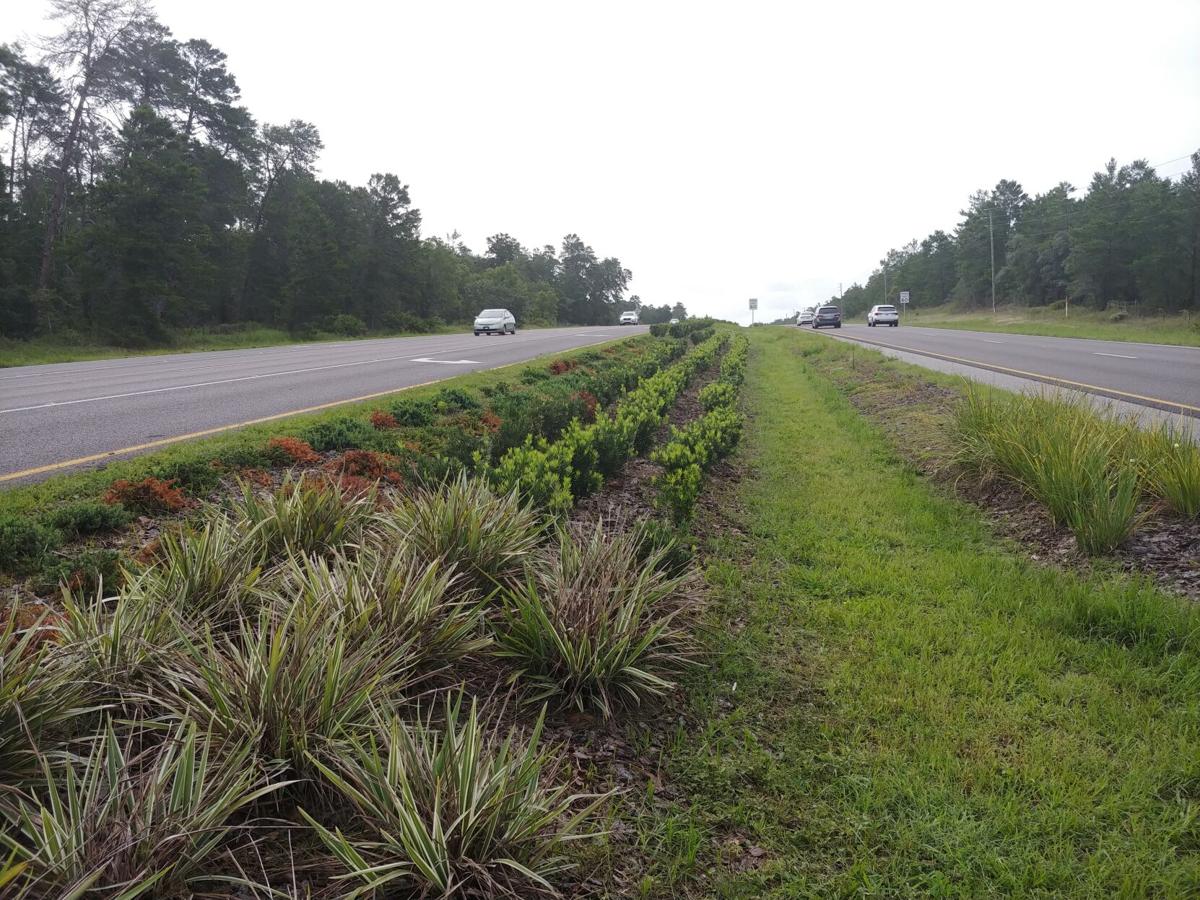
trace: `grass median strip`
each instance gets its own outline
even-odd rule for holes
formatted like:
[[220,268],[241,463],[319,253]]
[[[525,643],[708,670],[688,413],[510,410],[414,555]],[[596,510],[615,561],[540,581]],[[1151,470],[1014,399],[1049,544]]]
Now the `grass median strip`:
[[807,368],[801,351],[815,339],[785,330],[755,330],[747,387],[750,418],[742,460],[750,475],[728,499],[737,526],[718,529],[709,576],[720,599],[716,663],[695,689],[704,724],[675,743],[667,765],[690,802],[649,815],[639,830],[662,851],[646,893],[735,897],[979,895],[1183,896],[1200,890],[1200,766],[1197,762],[1200,659],[1193,636],[1200,621],[1192,610],[1138,580],[1091,578],[1033,565],[993,541],[979,513],[927,486],[831,384]]

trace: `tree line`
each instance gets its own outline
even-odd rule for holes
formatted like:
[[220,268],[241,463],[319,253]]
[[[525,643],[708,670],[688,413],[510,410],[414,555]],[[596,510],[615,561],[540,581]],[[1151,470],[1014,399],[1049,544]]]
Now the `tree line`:
[[[560,246],[529,247],[503,232],[487,239],[486,252],[475,254],[458,237],[425,237],[407,185],[394,173],[374,174],[363,186],[321,179],[314,170],[323,145],[317,126],[297,118],[284,124],[258,123],[244,104],[224,53],[201,38],[177,40],[140,0],[50,0],[54,31],[36,59],[18,44],[0,47],[0,336],[114,341],[129,346],[166,342],[175,329],[198,327],[238,328],[248,323],[305,331],[423,330],[444,322],[461,322],[486,307],[508,307],[523,324],[609,324],[638,298],[624,299],[632,273],[615,257],[601,257],[575,233],[564,237]],[[683,313],[665,306],[645,309],[646,322]]]
[[1114,306],[1146,313],[1200,310],[1200,154],[1191,155],[1191,168],[1177,179],[1162,177],[1143,159],[1120,167],[1114,159],[1094,175],[1083,196],[1067,181],[1031,198],[1015,180],[1001,180],[993,189],[973,192],[957,226],[951,233],[941,230],[889,252],[864,284],[856,284],[830,302],[839,303],[847,315],[858,315],[877,303],[897,303],[900,291],[908,290],[915,306],[932,306],[952,300],[967,308],[991,307],[994,251],[995,302],[1033,306],[1068,302],[1102,310]]

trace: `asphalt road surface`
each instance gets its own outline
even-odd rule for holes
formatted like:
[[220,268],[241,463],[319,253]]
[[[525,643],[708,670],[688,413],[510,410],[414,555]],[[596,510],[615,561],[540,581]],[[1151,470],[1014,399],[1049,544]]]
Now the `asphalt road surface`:
[[968,331],[906,326],[872,328],[862,324],[846,324],[840,329],[822,329],[824,334],[905,351],[932,359],[955,362],[1173,412],[1200,417],[1200,348],[1153,344]]
[[198,437],[238,425],[358,399],[476,371],[485,370],[646,331],[646,326],[524,329],[511,336],[446,335],[293,345],[245,350],[192,353],[0,369],[0,485],[36,480],[65,469],[101,465],[113,458],[148,451],[186,437]]

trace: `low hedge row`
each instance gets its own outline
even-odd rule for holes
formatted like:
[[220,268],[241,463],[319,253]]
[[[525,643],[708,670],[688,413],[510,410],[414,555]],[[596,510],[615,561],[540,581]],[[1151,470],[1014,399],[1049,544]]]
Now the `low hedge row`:
[[[711,336],[675,364],[647,377],[622,400],[612,416],[599,415],[591,426],[574,419],[557,440],[529,437],[523,446],[511,449],[487,472],[489,480],[501,492],[516,490],[529,502],[552,513],[565,512],[580,498],[598,489],[605,478],[616,473],[626,460],[649,449],[655,430],[661,425],[667,410],[696,371],[711,366],[725,341],[724,336]],[[477,458],[481,468],[484,460]]]
[[555,441],[576,420],[590,424],[599,405],[610,404],[649,375],[684,355],[690,344],[685,338],[639,338],[520,370],[515,379],[475,391],[450,387],[422,400],[404,396],[366,415],[325,419],[300,431],[296,437],[271,438],[265,444],[233,447],[213,459],[173,461],[149,468],[149,477],[140,482],[113,484],[100,496],[51,508],[39,516],[0,514],[0,572],[16,577],[63,568],[65,543],[121,529],[135,515],[174,514],[215,490],[224,476],[254,470],[317,464],[322,453],[368,450],[394,457],[406,476],[420,482],[434,481],[475,466],[477,456],[492,464],[532,436]]
[[720,378],[700,391],[699,401],[708,412],[681,429],[672,429],[671,439],[650,457],[665,470],[658,477],[658,504],[668,510],[676,523],[681,524],[691,519],[702,485],[704,471],[731,453],[740,439],[743,421],[735,406],[738,389],[744,379],[748,341],[739,335],[734,341],[722,360]]

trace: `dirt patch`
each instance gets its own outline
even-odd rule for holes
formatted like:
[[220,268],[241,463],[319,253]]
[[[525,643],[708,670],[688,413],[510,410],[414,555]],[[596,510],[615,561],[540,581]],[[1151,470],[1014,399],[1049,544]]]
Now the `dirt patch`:
[[[841,389],[859,412],[886,432],[897,452],[922,473],[985,511],[998,533],[1015,541],[1033,560],[1092,572],[1098,562],[1080,551],[1070,531],[1055,526],[1045,508],[1018,485],[1004,478],[983,478],[954,464],[952,430],[953,410],[963,393],[924,379],[917,373],[898,369],[893,363],[859,359],[852,362],[815,356],[806,361]],[[1124,544],[1107,557],[1125,571],[1150,576],[1161,588],[1200,601],[1200,523],[1176,517],[1153,505],[1146,505],[1146,520]]]

